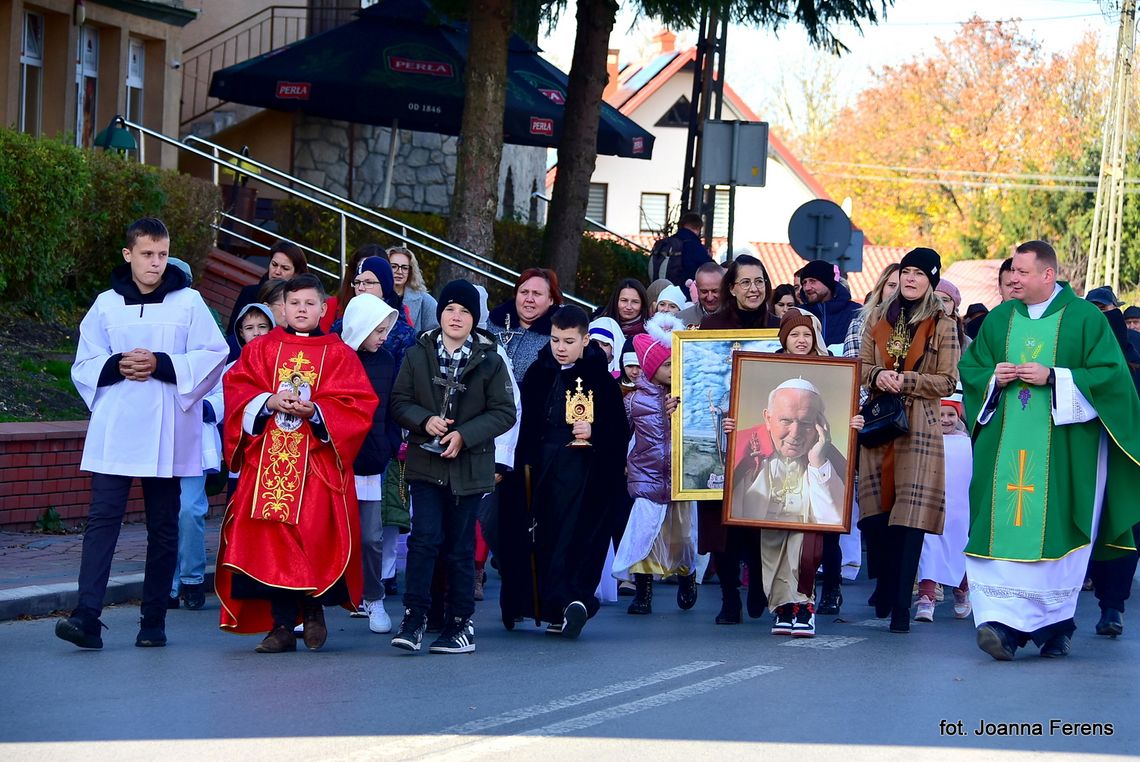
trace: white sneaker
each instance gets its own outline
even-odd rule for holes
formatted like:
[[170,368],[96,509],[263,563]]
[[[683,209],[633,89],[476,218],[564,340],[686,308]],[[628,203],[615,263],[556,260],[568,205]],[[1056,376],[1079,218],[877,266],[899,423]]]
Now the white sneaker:
[[392,628],[392,622],[383,605],[383,600],[366,601],[364,603],[364,607],[367,613],[369,621],[369,629],[373,632],[379,634],[389,633]]
[[917,611],[914,620],[920,622],[933,622],[935,606],[935,601],[926,596],[921,596],[917,604]]

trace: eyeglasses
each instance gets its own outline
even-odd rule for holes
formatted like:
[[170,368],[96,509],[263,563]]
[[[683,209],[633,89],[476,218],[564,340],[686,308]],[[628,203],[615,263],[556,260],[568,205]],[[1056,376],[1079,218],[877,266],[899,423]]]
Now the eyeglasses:
[[740,285],[745,291],[749,290],[754,286],[758,289],[764,288],[766,281],[762,278],[757,278],[755,279],[741,279],[735,281],[735,285]]
[[391,264],[391,269],[395,272],[405,272],[410,270],[410,265],[406,264]]
[[356,288],[367,288],[379,286],[380,282],[376,280],[366,280],[356,279],[351,282],[351,285]]

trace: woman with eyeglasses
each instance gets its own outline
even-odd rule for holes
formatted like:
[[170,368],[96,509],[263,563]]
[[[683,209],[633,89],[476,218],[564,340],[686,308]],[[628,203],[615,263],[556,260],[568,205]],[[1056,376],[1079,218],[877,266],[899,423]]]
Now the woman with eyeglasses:
[[229,361],[235,361],[240,352],[240,346],[236,336],[236,318],[249,305],[259,302],[258,293],[269,280],[287,281],[297,275],[309,272],[303,249],[291,242],[281,239],[270,249],[267,270],[256,283],[244,286],[239,293],[232,308],[226,334],[230,349]]
[[[767,601],[763,592],[760,556],[760,530],[743,527],[729,527],[723,524],[722,501],[716,500],[698,502],[698,552],[712,554],[722,594],[722,607],[715,620],[717,624],[740,624],[742,620],[742,605],[739,592],[741,582],[740,563],[747,563],[749,574],[747,608],[750,618],[757,618],[767,614]],[[721,308],[716,312],[701,319],[699,330],[725,330],[779,328],[779,321],[770,309],[769,277],[762,261],[750,255],[742,255],[735,258],[726,270],[721,283]]]
[[410,250],[402,246],[391,246],[385,252],[393,272],[395,290],[400,296],[408,316],[417,333],[432,330],[440,325],[436,317],[437,302],[427,289],[417,260]]
[[699,329],[712,330],[726,330],[764,328],[779,328],[779,320],[771,310],[770,301],[769,278],[765,267],[759,259],[750,255],[739,255],[729,265],[722,279],[721,290],[721,307],[717,312],[702,319]]

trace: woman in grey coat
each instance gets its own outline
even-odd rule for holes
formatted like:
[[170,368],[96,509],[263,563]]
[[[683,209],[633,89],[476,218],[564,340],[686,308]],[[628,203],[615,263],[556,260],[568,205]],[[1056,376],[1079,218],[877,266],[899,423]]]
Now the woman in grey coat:
[[426,288],[417,260],[410,250],[401,246],[393,246],[386,250],[388,261],[392,268],[396,292],[400,295],[408,316],[417,334],[439,328],[436,312],[437,301]]

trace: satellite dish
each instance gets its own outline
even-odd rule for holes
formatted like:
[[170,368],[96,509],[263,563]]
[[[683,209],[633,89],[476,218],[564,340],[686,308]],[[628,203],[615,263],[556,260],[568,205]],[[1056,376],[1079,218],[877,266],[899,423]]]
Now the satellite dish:
[[789,222],[788,231],[789,242],[800,257],[807,261],[822,260],[842,266],[841,260],[845,255],[851,241],[852,229],[850,220],[841,207],[832,201],[821,199],[814,199],[800,206],[793,214]]

